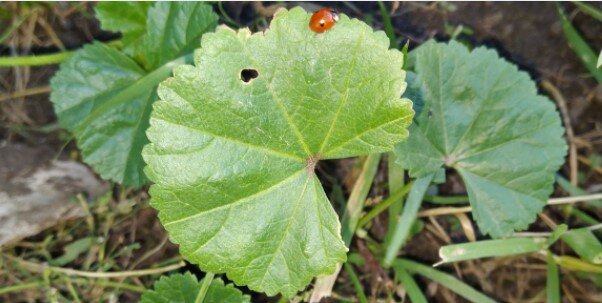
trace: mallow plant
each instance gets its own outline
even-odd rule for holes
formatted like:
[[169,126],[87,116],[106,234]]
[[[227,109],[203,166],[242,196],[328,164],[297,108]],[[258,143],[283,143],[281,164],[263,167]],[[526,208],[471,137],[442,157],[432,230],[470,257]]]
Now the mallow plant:
[[[363,22],[341,14],[333,27],[318,34],[308,26],[312,14],[298,8],[277,11],[267,30],[256,33],[217,25],[217,17],[207,3],[140,3],[126,4],[100,3],[95,9],[103,29],[122,33],[122,49],[95,42],[84,47],[62,65],[52,82],[52,100],[61,125],[75,135],[84,160],[104,178],[135,188],[150,183],[151,205],[159,211],[159,218],[173,243],[178,245],[182,256],[208,274],[202,281],[189,274],[161,278],[142,298],[143,302],[248,302],[249,297],[212,275],[223,273],[235,284],[272,296],[278,294],[291,298],[308,286],[314,277],[332,274],[347,260],[348,247],[341,237],[340,214],[334,210],[315,171],[319,161],[388,153],[391,160],[414,177],[405,206],[391,213],[387,246],[378,257],[384,266],[414,273],[422,273],[397,256],[408,237],[425,192],[431,184],[444,182],[446,169],[457,170],[466,186],[474,218],[482,232],[494,238],[506,237],[534,221],[552,191],[555,172],[563,162],[566,149],[561,122],[552,102],[539,94],[529,76],[484,47],[470,51],[458,43],[428,42],[408,54],[389,48],[389,39]],[[359,218],[344,228],[355,230]]]

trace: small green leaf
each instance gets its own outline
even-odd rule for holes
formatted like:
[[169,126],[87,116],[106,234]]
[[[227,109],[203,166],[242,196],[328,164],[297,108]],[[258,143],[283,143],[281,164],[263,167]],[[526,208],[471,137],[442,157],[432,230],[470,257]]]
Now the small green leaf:
[[554,174],[563,162],[566,151],[566,144],[562,137],[564,130],[554,104],[546,98],[538,95],[535,86],[526,73],[519,72],[515,66],[503,60],[493,51],[482,47],[470,52],[462,45],[453,41],[448,44],[431,42],[423,45],[411,53],[409,60],[415,68],[424,101],[424,107],[411,127],[409,140],[397,146],[395,152],[399,163],[410,170],[410,176],[419,177],[438,171],[442,166],[453,167],[460,173],[467,189],[474,216],[480,229],[485,233],[497,237],[508,235],[515,230],[526,228],[545,204],[553,188]]
[[[97,42],[84,47],[62,64],[60,70],[51,81],[52,92],[51,97],[58,118],[62,126],[75,134],[85,162],[91,165],[103,178],[113,180],[128,186],[140,187],[146,180],[143,170],[145,164],[141,156],[142,147],[149,141],[145,134],[152,105],[156,98],[155,90],[158,83],[170,76],[174,66],[191,60],[191,54],[186,54],[190,47],[200,45],[199,29],[212,30],[211,24],[215,25],[215,16],[202,20],[197,16],[192,16],[188,21],[183,14],[177,21],[178,26],[186,23],[186,27],[176,27],[170,22],[160,24],[168,34],[163,35],[164,40],[147,40],[170,45],[146,45],[155,49],[170,49],[171,53],[161,55],[160,65],[153,65],[145,70],[131,57],[120,51]],[[184,4],[171,2],[158,4],[148,12],[148,25],[153,27],[153,31],[161,30],[155,22],[166,12],[179,11],[187,7],[196,12],[210,11],[212,7],[201,3]],[[108,13],[114,6],[109,5],[99,8],[108,20],[117,19],[116,12]],[[119,23],[107,21],[110,28],[119,28]],[[132,10],[134,5],[124,9],[128,11]],[[187,35],[189,29],[193,34]]]
[[[162,276],[154,285],[154,290],[146,290],[143,294],[140,301],[142,303],[195,303],[196,298],[201,286],[203,280],[199,281],[191,273],[187,272],[184,274],[175,274],[168,276]],[[212,280],[204,299],[202,303],[250,303],[250,297],[231,285],[224,285],[224,283],[220,278]]]
[[174,71],[175,76],[162,83],[158,90],[160,101],[155,103],[148,135],[151,142],[143,151],[149,178],[157,184],[151,186],[152,206],[158,209],[161,221],[185,258],[209,272],[224,272],[236,283],[272,295],[280,292],[289,297],[307,285],[315,275],[333,273],[337,263],[345,261],[347,250],[341,238],[339,221],[314,171],[317,160],[350,157],[388,151],[408,135],[406,129],[412,118],[411,101],[399,98],[405,87],[402,54],[396,50],[388,50],[389,41],[383,32],[374,33],[365,23],[343,16],[334,28],[322,34],[313,33],[307,25],[310,15],[298,7],[290,11],[280,10],[266,32],[252,35],[246,28],[237,32],[221,26],[216,33],[203,35],[202,47],[195,55],[195,66],[180,66]]

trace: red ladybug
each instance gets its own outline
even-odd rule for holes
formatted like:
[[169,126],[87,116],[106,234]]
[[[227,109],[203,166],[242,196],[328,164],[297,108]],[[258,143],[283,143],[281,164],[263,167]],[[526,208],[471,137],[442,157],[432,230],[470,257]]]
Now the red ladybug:
[[322,33],[332,28],[339,19],[339,17],[336,11],[327,8],[323,8],[315,12],[310,19],[309,26],[311,30],[317,33]]

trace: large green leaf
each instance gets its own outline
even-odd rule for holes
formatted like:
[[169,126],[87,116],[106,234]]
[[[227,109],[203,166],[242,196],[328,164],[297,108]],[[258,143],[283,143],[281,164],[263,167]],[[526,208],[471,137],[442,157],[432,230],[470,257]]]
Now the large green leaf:
[[410,139],[396,147],[397,160],[402,166],[409,168],[411,176],[418,177],[435,172],[443,166],[453,167],[460,173],[466,186],[475,218],[481,230],[495,237],[505,236],[517,229],[525,229],[542,208],[552,190],[554,175],[562,163],[566,150],[566,144],[562,137],[564,131],[553,103],[547,98],[537,95],[536,87],[526,73],[518,71],[516,67],[502,59],[493,51],[481,47],[470,52],[456,41],[445,44],[431,41],[412,52],[409,59],[415,68],[425,105],[410,129]]
[[[346,249],[341,239],[339,222],[314,171],[317,160],[349,157],[390,150],[409,134],[406,129],[412,118],[411,101],[399,98],[406,86],[402,69],[403,56],[398,50],[388,50],[389,41],[382,31],[375,33],[365,23],[343,16],[334,28],[322,34],[316,34],[308,28],[309,14],[298,7],[290,11],[282,10],[277,14],[266,32],[252,35],[246,28],[236,32],[224,26],[215,33],[203,36],[202,47],[195,55],[195,66],[181,66],[175,69],[174,76],[158,86],[160,101],[155,103],[148,135],[151,142],[143,151],[149,178],[157,184],[151,186],[152,205],[159,210],[160,219],[185,258],[209,272],[226,272],[234,282],[271,295],[280,292],[290,297],[307,285],[314,276],[333,272],[337,262],[346,261]],[[257,71],[258,77],[247,82],[240,79],[244,69]]]
[[[102,177],[136,187],[144,184],[146,179],[142,170],[145,164],[141,156],[142,147],[148,142],[145,133],[152,104],[156,98],[155,91],[158,83],[170,76],[174,66],[192,58],[189,48],[193,45],[200,46],[199,32],[214,29],[216,17],[212,16],[202,19],[197,16],[181,16],[177,21],[158,24],[156,20],[174,10],[191,9],[196,12],[211,12],[211,7],[201,3],[159,3],[149,11],[147,25],[155,31],[163,29],[165,33],[162,40],[145,39],[145,41],[155,41],[158,45],[147,43],[147,47],[170,49],[170,53],[162,56],[157,65],[153,65],[145,69],[125,53],[97,42],[86,46],[62,64],[60,70],[51,81],[52,90],[51,99],[60,122],[65,128],[74,133],[83,156],[84,161],[91,165]],[[111,28],[120,28],[119,17],[120,10],[112,9],[110,4],[99,7],[102,24]],[[120,18],[127,18],[137,5],[123,7],[124,13]],[[123,26],[130,34],[129,27]],[[146,38],[155,34],[145,34]],[[178,26],[186,23],[185,27]]]
[[[198,294],[204,279],[198,282],[196,277],[188,272],[184,274],[175,274],[168,276],[162,276],[154,285],[154,290],[146,290],[141,297],[140,303],[194,303]],[[204,299],[202,303],[246,303],[250,302],[250,297],[242,292],[231,285],[225,285],[221,279],[213,279],[210,284]]]

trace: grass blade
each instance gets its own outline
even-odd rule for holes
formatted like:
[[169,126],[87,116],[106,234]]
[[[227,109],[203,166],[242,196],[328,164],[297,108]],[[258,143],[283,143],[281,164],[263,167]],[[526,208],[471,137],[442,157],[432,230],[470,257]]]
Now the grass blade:
[[379,1],[379,5],[381,14],[382,15],[383,23],[385,28],[385,32],[390,41],[390,47],[393,48],[397,48],[397,44],[395,35],[394,31],[389,14],[389,13],[384,4],[382,1]]
[[595,235],[591,231],[586,228],[572,229],[560,237],[565,242],[584,260],[594,264],[602,264],[602,245]]
[[568,269],[576,271],[581,271],[585,272],[602,274],[602,266],[593,264],[571,256],[555,256],[554,258],[557,264]]
[[432,280],[449,289],[468,300],[480,303],[491,303],[496,301],[451,275],[442,272],[434,269],[433,268],[410,260],[399,258],[394,261],[393,266],[395,267],[399,267],[408,271],[419,274]]
[[[359,220],[358,227],[362,227],[375,217],[379,215],[383,211],[389,207],[390,210],[394,206],[404,205],[396,202],[402,201],[402,199],[410,190],[412,188],[413,182],[410,182],[403,187],[394,192],[387,198],[379,203],[375,206],[365,215]],[[399,212],[396,213],[397,209],[393,210],[395,211],[390,212],[389,222],[397,222],[399,218]],[[393,228],[389,231],[393,232],[396,225],[392,224]],[[393,213],[393,215],[390,214]]]
[[370,154],[366,159],[363,166],[362,171],[355,184],[347,203],[345,212],[342,219],[342,236],[343,240],[348,247],[358,225],[360,215],[364,207],[367,196],[375,176],[380,161],[382,156],[381,154]]
[[602,22],[602,11],[588,4],[584,3],[580,1],[573,1],[573,5],[574,3],[580,10],[594,18],[601,22]]
[[431,174],[424,177],[417,179],[414,183],[404,206],[403,212],[398,221],[397,226],[391,238],[391,241],[387,247],[384,262],[384,267],[389,267],[396,257],[398,252],[401,248],[407,239],[419,208],[426,191],[435,174]]
[[586,67],[599,83],[602,83],[602,70],[596,69],[596,56],[594,52],[580,35],[567,18],[564,12],[561,7],[557,4],[558,11],[561,18],[562,25],[563,31],[570,45],[577,54],[580,59],[582,60]]
[[567,232],[568,228],[569,227],[565,224],[561,224],[556,227],[552,233],[548,238],[546,242],[546,244],[548,247],[550,246],[560,239],[562,235],[563,235]]
[[[404,187],[405,181],[405,172],[402,166],[395,162],[396,158],[393,152],[388,153],[388,184],[390,196],[397,192]],[[399,199],[390,201],[392,202],[388,209],[388,226],[387,233],[385,237],[385,244],[387,247],[390,242],[391,238],[396,227],[397,220],[400,215],[403,208],[403,199],[401,196]],[[407,56],[406,58],[404,54],[404,60],[406,60]]]
[[547,303],[561,303],[560,296],[560,288],[558,268],[555,262],[552,254],[549,251],[547,254],[547,280],[546,285]]
[[437,265],[441,264],[461,261],[488,257],[514,255],[519,254],[524,254],[539,251],[547,247],[547,240],[544,238],[509,238],[511,239],[489,240],[449,245],[441,247],[439,253],[441,260]]
[[348,263],[344,263],[345,270],[349,276],[351,281],[358,296],[359,302],[362,303],[367,303],[369,302],[367,298],[364,293],[363,288],[361,284],[359,279],[355,273],[352,266]]
[[426,298],[421,290],[411,275],[404,269],[400,267],[396,267],[395,271],[398,276],[412,303],[426,303],[428,302]]

